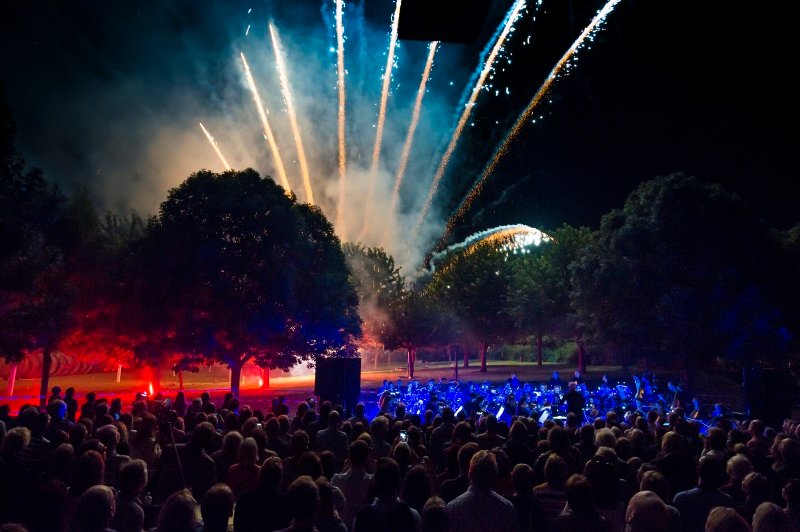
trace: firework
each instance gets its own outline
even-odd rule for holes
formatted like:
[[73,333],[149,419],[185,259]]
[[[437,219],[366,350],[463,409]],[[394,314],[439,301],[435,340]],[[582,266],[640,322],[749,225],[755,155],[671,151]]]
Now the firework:
[[602,25],[606,18],[621,0],[610,0],[597,14],[572,45],[556,64],[529,103],[503,141],[498,147],[480,177],[469,192],[447,224],[443,240],[451,233],[457,223],[469,209],[472,203],[480,193],[488,177],[493,174],[499,162],[506,154],[511,144],[547,95],[555,82],[565,71],[576,54],[584,45],[587,39],[591,40]]
[[471,92],[469,99],[465,105],[443,156],[438,167],[422,209],[419,215],[416,228],[414,232],[418,233],[431,207],[433,199],[438,189],[439,184],[444,174],[450,159],[477,100],[478,96],[483,88],[487,77],[492,70],[496,59],[521,12],[525,5],[525,0],[516,0],[507,16],[503,25],[503,29],[498,36],[492,49],[484,64],[480,74]]
[[336,22],[337,56],[338,98],[338,169],[339,175],[336,225],[342,234],[346,233],[344,222],[345,183],[346,175],[346,153],[345,118],[346,102],[344,56],[343,0],[336,0]]
[[239,52],[243,63],[248,85],[252,94],[262,125],[265,137],[271,150],[278,172],[281,183],[288,196],[291,192],[291,188],[288,181],[284,165],[274,136],[254,80],[248,63],[244,54]]
[[206,137],[220,159],[227,170],[231,170],[231,167],[226,160],[223,155],[218,145],[213,137],[200,121],[199,124]]
[[298,124],[292,95],[285,63],[284,55],[280,45],[280,41],[274,24],[270,23],[269,28],[275,56],[276,66],[279,76],[282,93],[286,103],[291,128],[296,146],[307,203],[314,205],[314,201],[309,172],[302,140]]
[[433,64],[434,58],[439,42],[434,40],[429,47],[429,53],[417,93],[412,115],[412,117],[402,153],[396,177],[391,199],[390,216],[395,213],[399,199],[399,193],[407,167],[414,136],[418,123],[421,111],[422,103],[428,81]]
[[386,107],[392,74],[397,37],[400,9],[402,0],[396,0],[395,10],[392,21],[389,47],[387,55],[387,61],[384,73],[378,120],[375,140],[372,157],[372,161],[369,179],[367,195],[365,203],[365,213],[364,222],[360,238],[362,238],[367,228],[367,224],[370,214],[370,209],[374,193],[375,181],[379,162],[385,119]]

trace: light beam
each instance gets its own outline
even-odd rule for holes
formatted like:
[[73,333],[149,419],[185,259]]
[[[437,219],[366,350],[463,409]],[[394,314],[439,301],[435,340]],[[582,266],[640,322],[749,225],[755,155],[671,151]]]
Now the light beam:
[[277,169],[281,183],[287,195],[291,194],[291,187],[290,187],[281,155],[267,117],[267,114],[264,108],[248,63],[243,52],[239,52],[243,63],[247,81],[255,103],[262,125],[265,137],[271,150]]
[[280,41],[274,24],[270,22],[269,27],[275,57],[276,65],[279,75],[280,83],[283,96],[286,102],[292,133],[295,141],[307,203],[314,205],[314,201],[309,172],[302,140],[298,124],[292,95],[287,73],[283,51],[280,45]]
[[231,166],[227,162],[214,138],[204,126],[201,122],[199,124],[206,137],[227,170],[231,170]]
[[439,164],[414,230],[414,234],[418,234],[432,205],[433,199],[450,160],[479,95],[485,83],[487,77],[492,70],[494,63],[522,10],[525,6],[525,0],[517,0],[513,5],[507,17],[502,31],[498,37],[486,61],[468,100],[464,107],[446,150]]
[[[410,124],[407,134],[398,169],[392,194],[389,214],[392,221],[398,205],[401,186],[406,172],[415,133],[418,123],[421,111],[422,103],[428,81],[439,42],[435,41],[430,43],[429,48],[429,52],[417,93]],[[387,223],[387,234],[390,227]]]
[[339,175],[336,226],[342,234],[346,234],[346,230],[344,218],[344,211],[346,176],[346,133],[345,129],[346,119],[346,99],[345,82],[344,51],[343,0],[336,0],[336,11],[335,15],[336,23],[337,51],[338,104],[338,169]]
[[592,37],[601,27],[606,18],[621,0],[609,0],[556,64],[518,119],[509,133],[494,153],[492,158],[455,213],[448,222],[442,240],[446,239],[453,230],[456,224],[469,209],[476,197],[480,194],[487,179],[492,175],[503,156],[507,154],[509,147],[519,133],[530,119],[535,111],[547,95],[555,82],[561,75],[575,54],[582,48],[587,38]]
[[368,187],[364,210],[365,215],[363,225],[359,239],[363,238],[366,231],[371,212],[371,208],[374,194],[375,182],[379,163],[383,132],[385,123],[386,111],[386,107],[392,74],[398,29],[400,9],[402,0],[396,0],[395,10],[392,21],[390,39],[386,66],[384,71],[383,82],[375,140],[373,149],[372,160],[368,183]]

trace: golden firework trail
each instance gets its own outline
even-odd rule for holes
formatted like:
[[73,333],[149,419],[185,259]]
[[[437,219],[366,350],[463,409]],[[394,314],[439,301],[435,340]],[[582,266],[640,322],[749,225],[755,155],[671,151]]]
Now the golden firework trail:
[[262,125],[265,137],[271,150],[277,169],[281,183],[287,195],[291,194],[291,188],[288,181],[284,165],[274,136],[268,120],[266,112],[264,108],[248,63],[244,54],[240,51],[240,55],[243,63],[248,85],[252,94]]
[[375,140],[373,151],[371,168],[369,178],[367,196],[365,202],[364,217],[364,221],[361,233],[358,239],[362,239],[367,229],[367,225],[370,215],[374,192],[376,176],[379,163],[383,132],[385,123],[386,107],[392,74],[397,37],[400,11],[402,0],[396,0],[395,10],[392,21],[389,47],[387,55],[387,61],[384,73],[383,82]]
[[345,80],[344,53],[343,0],[336,0],[336,8],[335,17],[336,21],[337,55],[338,99],[338,170],[339,174],[336,225],[342,235],[347,233],[344,224],[344,213],[346,169],[346,144],[345,117],[346,103]]
[[[392,217],[396,211],[399,200],[399,192],[406,172],[415,133],[421,112],[422,103],[426,88],[430,75],[438,45],[438,41],[433,41],[429,46],[429,52],[418,90],[412,114],[412,117],[402,153],[391,198],[390,217]],[[390,226],[387,223],[387,232]]]
[[432,205],[433,199],[462,133],[465,127],[479,95],[484,86],[486,79],[492,70],[496,59],[522,10],[525,6],[525,0],[517,0],[512,7],[503,29],[485,62],[484,66],[458,121],[452,136],[438,167],[430,187],[429,192],[419,216],[414,232],[418,233]]
[[285,63],[284,55],[280,45],[280,41],[274,24],[270,22],[269,27],[275,57],[276,65],[279,75],[280,83],[283,96],[286,102],[290,125],[296,146],[307,203],[314,205],[314,201],[309,172],[302,140],[297,120],[297,118]]
[[214,138],[204,126],[201,122],[199,124],[206,137],[220,159],[227,170],[231,170],[231,166],[227,162]]
[[457,223],[469,209],[472,203],[480,193],[488,177],[492,175],[501,159],[507,154],[510,145],[530,119],[535,111],[547,95],[555,82],[569,64],[574,55],[585,43],[586,39],[595,34],[600,28],[606,18],[621,0],[609,0],[593,19],[553,68],[544,82],[529,103],[503,141],[498,147],[479,178],[448,222],[443,237],[443,241],[451,233]]

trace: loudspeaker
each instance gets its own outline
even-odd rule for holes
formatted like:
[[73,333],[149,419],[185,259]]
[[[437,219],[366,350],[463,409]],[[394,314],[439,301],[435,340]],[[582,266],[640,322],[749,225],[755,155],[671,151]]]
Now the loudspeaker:
[[334,404],[342,404],[348,414],[352,412],[359,399],[360,391],[361,358],[328,357],[330,358],[317,358],[316,363],[315,386],[314,393],[322,401],[327,400]]
[[492,0],[403,0],[400,10],[398,26],[398,38],[406,40],[438,41],[473,44],[479,36]]
[[764,420],[771,427],[780,430],[783,420],[790,415],[796,391],[796,385],[788,370],[768,368],[743,368],[743,388],[745,399],[745,411],[750,419],[756,418]]

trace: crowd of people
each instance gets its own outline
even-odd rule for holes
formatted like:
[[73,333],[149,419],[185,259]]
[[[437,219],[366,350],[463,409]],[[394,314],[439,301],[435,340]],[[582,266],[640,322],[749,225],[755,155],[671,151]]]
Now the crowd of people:
[[155,530],[159,532],[268,531],[610,531],[800,531],[800,423],[788,420],[774,428],[756,419],[734,425],[723,416],[702,436],[699,426],[680,407],[668,413],[610,412],[587,423],[572,411],[562,420],[513,416],[507,423],[488,413],[456,411],[449,407],[411,415],[401,403],[369,420],[361,403],[351,415],[329,402],[301,402],[293,413],[283,401],[274,401],[269,413],[250,408],[229,394],[218,405],[206,394],[188,401],[180,391],[174,400],[139,396],[128,408],[120,398],[99,398],[90,392],[80,406],[71,388],[64,396],[56,386],[44,409],[26,405],[13,417],[7,405],[0,407],[0,531],[93,532]]

